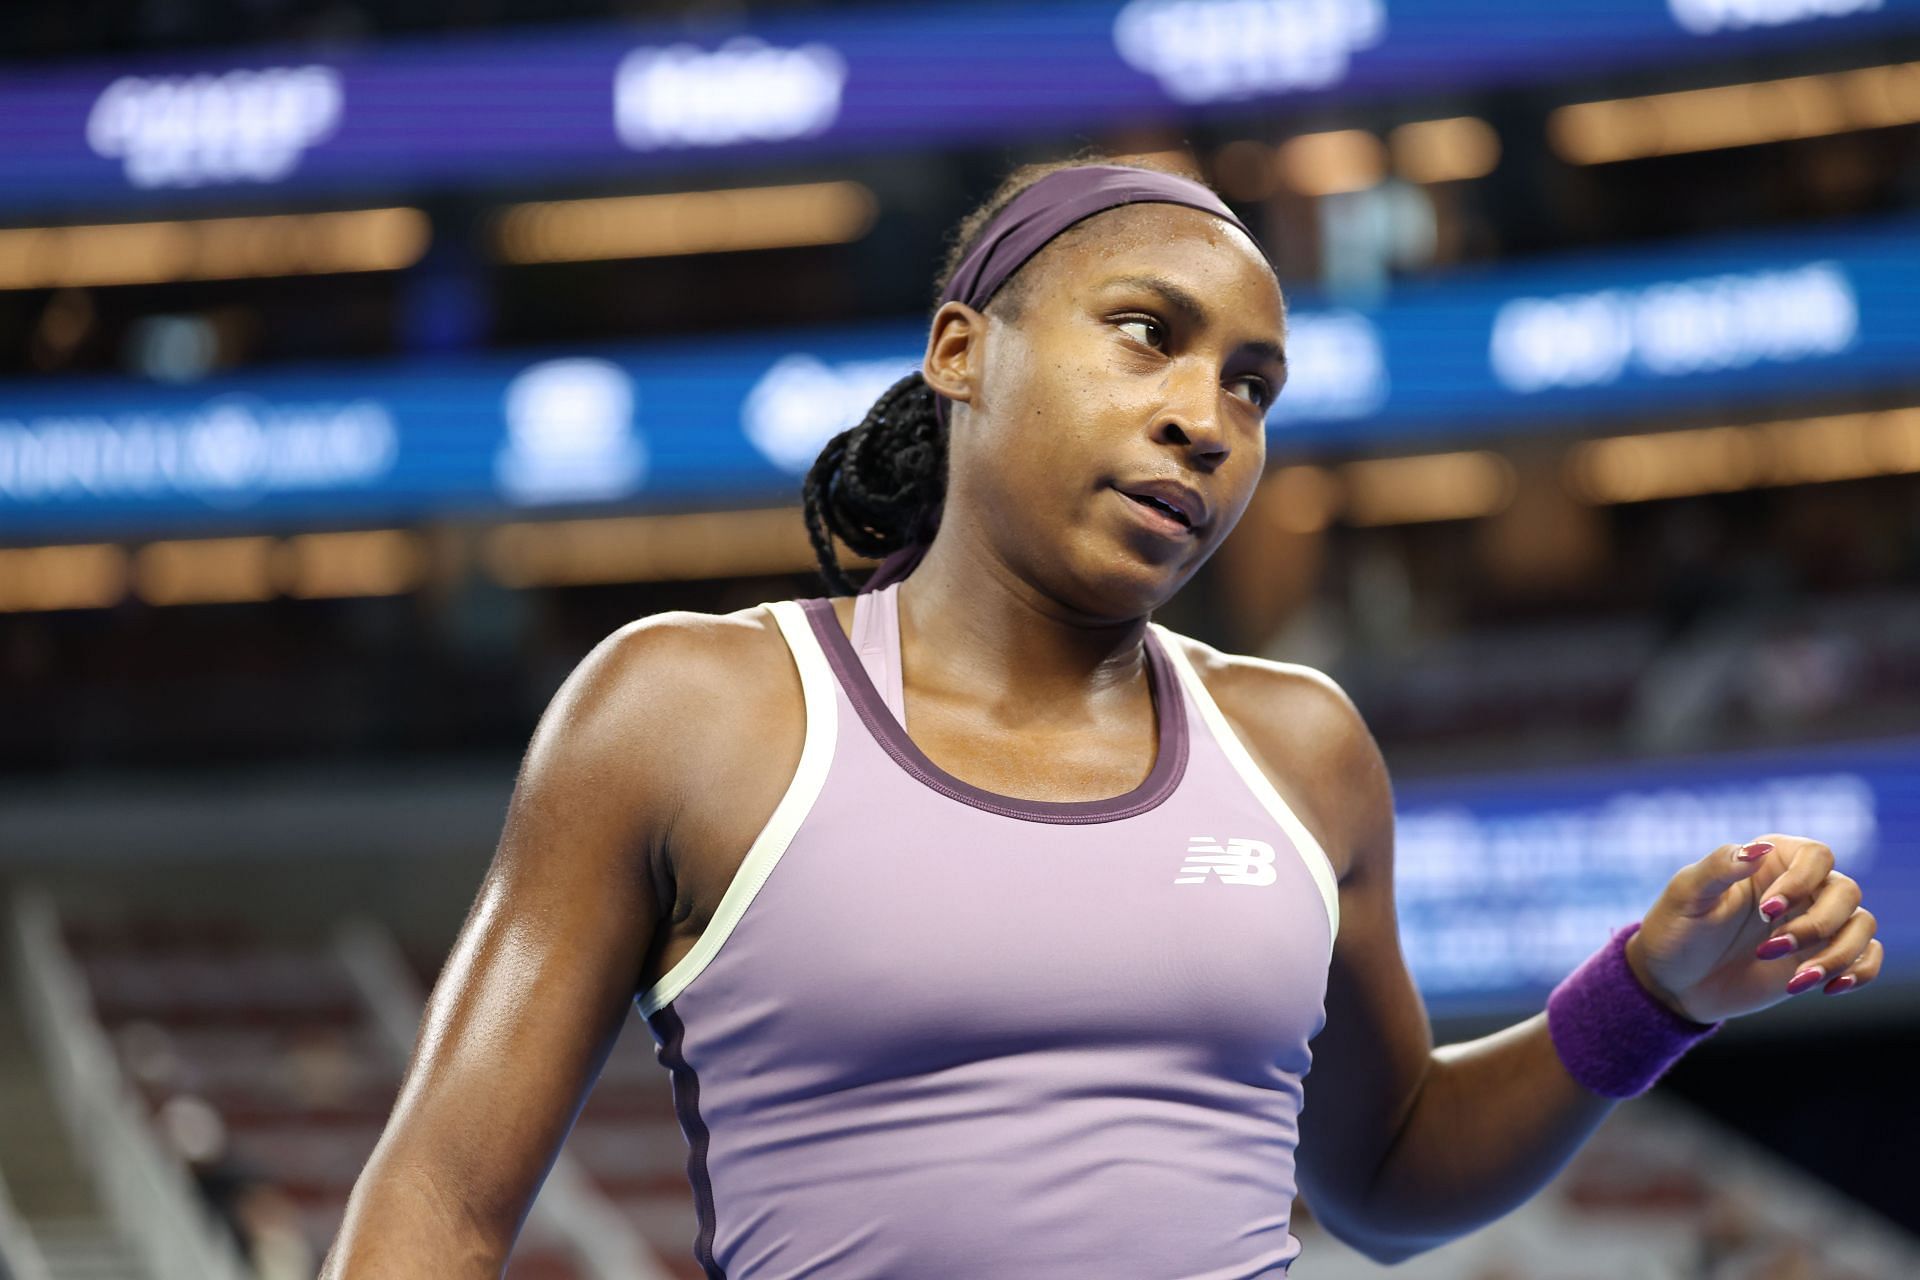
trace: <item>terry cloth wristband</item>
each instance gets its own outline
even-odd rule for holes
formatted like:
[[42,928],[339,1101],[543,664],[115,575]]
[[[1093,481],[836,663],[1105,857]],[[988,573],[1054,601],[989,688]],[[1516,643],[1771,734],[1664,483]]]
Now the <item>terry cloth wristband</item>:
[[1625,959],[1626,942],[1642,927],[1639,921],[1614,931],[1610,941],[1553,989],[1546,1006],[1551,1039],[1570,1076],[1602,1097],[1627,1098],[1645,1093],[1689,1048],[1717,1032],[1724,1023],[1700,1024],[1675,1012],[1646,990]]

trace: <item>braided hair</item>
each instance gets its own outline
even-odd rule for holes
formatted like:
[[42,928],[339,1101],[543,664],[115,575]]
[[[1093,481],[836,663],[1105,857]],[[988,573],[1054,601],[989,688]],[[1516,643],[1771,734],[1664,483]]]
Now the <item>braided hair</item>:
[[[839,563],[835,538],[856,554],[877,559],[910,545],[930,541],[945,497],[947,470],[947,430],[935,412],[935,394],[918,370],[893,383],[875,402],[861,422],[831,438],[808,471],[803,484],[803,510],[809,538],[829,592],[852,595],[857,589]],[[1154,169],[1163,167],[1137,158],[1111,158],[1085,155],[1061,161],[1017,167],[991,196],[957,225],[934,290],[935,304],[990,222],[1028,186],[1054,172],[1091,163],[1118,164]],[[1018,318],[1031,277],[1018,269],[988,303],[987,309],[1010,321]],[[1059,239],[1067,239],[1085,226],[1070,227]]]

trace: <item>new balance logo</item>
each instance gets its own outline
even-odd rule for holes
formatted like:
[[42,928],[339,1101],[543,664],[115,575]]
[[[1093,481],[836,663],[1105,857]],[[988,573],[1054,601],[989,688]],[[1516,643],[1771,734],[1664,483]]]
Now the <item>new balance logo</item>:
[[1190,841],[1181,875],[1175,878],[1174,884],[1200,884],[1216,876],[1221,883],[1243,885],[1267,885],[1275,883],[1277,876],[1274,865],[1276,851],[1268,844],[1253,839],[1231,838],[1222,843],[1209,836],[1194,836]]

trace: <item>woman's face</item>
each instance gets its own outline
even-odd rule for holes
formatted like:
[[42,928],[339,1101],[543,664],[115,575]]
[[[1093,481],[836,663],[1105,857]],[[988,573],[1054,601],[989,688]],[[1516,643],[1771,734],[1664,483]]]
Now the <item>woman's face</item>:
[[966,406],[954,406],[946,516],[965,525],[1023,578],[1078,613],[1103,620],[1141,616],[1173,595],[1223,540],[1245,509],[1264,466],[1265,416],[1284,379],[1284,306],[1275,278],[1255,246],[1230,225],[1203,211],[1167,204],[1134,204],[1097,214],[1045,248],[1020,272],[1023,299],[1013,320],[960,310],[957,323],[936,317],[926,368],[941,390],[959,389]]

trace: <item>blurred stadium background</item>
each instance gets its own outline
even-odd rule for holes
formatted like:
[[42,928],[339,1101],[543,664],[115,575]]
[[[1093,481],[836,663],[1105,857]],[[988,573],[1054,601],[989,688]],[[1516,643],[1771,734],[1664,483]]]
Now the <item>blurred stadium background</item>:
[[[1920,0],[1066,0],[1031,4],[773,0],[19,0],[0,9],[0,853],[7,919],[0,1025],[0,1276],[160,1280],[311,1277],[391,1102],[421,1004],[490,856],[521,747],[563,674],[610,629],[663,608],[718,610],[819,592],[797,511],[798,473],[918,355],[944,232],[1016,163],[1077,153],[1158,154],[1211,180],[1263,234],[1291,295],[1294,378],[1271,419],[1271,472],[1240,530],[1164,619],[1215,644],[1323,667],[1355,695],[1396,772],[1404,942],[1444,1043],[1514,1022],[1684,864],[1720,842],[1774,829],[1822,836],[1868,892],[1888,954],[1879,986],[1837,1000],[1814,992],[1728,1028],[1611,1121],[1547,1192],[1512,1218],[1400,1269],[1427,1278],[1920,1276],[1914,1079],[1920,919]],[[644,1025],[619,1045],[521,1239],[515,1280],[696,1276],[683,1144]],[[1315,1227],[1300,1204],[1307,1280],[1379,1274]]]

